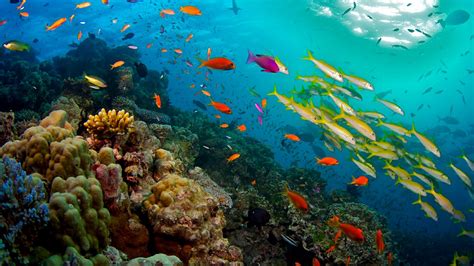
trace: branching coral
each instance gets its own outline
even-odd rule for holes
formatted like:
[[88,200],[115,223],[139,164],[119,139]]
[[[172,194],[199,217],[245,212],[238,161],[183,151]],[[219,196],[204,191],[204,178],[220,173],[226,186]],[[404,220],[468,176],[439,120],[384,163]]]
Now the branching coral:
[[122,135],[127,133],[132,130],[132,125],[134,121],[134,117],[129,115],[129,113],[122,110],[118,112],[114,109],[107,111],[105,109],[101,109],[101,111],[96,115],[89,115],[88,121],[84,123],[84,125],[89,133],[95,137],[100,139],[103,138],[110,138],[116,135]]
[[46,192],[42,182],[39,178],[28,175],[15,160],[5,157],[0,165],[0,178],[2,185],[0,189],[0,211],[1,215],[0,222],[0,239],[4,246],[0,248],[5,250],[1,262],[7,264],[21,264],[28,263],[27,259],[22,255],[29,252],[29,249],[34,242],[40,230],[46,226],[49,219],[49,213],[48,206],[45,202],[46,198]]

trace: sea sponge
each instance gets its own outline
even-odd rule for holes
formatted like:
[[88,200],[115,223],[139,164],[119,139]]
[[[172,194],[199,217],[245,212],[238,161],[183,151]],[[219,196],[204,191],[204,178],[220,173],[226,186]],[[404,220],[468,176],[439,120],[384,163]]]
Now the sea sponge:
[[53,111],[45,118],[40,122],[40,126],[46,128],[49,126],[54,126],[63,128],[71,131],[75,131],[74,130],[72,126],[69,122],[67,122],[68,117],[67,113],[63,110],[57,110]]
[[133,129],[132,125],[134,121],[134,117],[127,112],[123,110],[118,112],[114,109],[107,111],[103,108],[97,115],[89,115],[88,120],[83,124],[86,128],[88,133],[99,139],[115,137],[113,136],[118,135],[122,135],[128,133]]
[[110,221],[110,215],[108,210],[104,206],[102,192],[99,181],[94,178],[87,178],[84,176],[70,177],[67,180],[57,177],[53,180],[51,190],[52,195],[49,202],[51,231],[55,240],[51,242],[55,249],[60,249],[64,250],[69,247],[73,247],[81,254],[92,257],[100,253],[109,243],[109,234],[108,225]]
[[109,147],[102,147],[99,152],[97,157],[98,161],[102,164],[107,165],[115,163],[115,157],[113,149]]
[[153,228],[153,235],[156,251],[175,255],[190,265],[222,265],[230,263],[241,264],[242,256],[239,249],[229,245],[228,240],[224,238],[222,230],[225,225],[225,218],[222,211],[218,207],[218,203],[215,198],[203,190],[201,186],[194,181],[174,174],[169,174],[151,188],[153,194],[142,203],[148,213],[148,217]]

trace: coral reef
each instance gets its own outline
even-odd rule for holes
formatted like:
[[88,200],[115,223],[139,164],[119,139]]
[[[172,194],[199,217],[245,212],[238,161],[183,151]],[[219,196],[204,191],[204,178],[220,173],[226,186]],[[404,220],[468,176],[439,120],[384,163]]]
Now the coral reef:
[[196,167],[188,171],[189,178],[194,180],[208,193],[218,200],[220,206],[227,208],[232,208],[233,204],[232,200],[231,195],[213,181],[204,171],[204,170],[198,167]]
[[49,219],[49,210],[46,201],[46,191],[40,179],[32,175],[28,175],[15,160],[5,157],[0,164],[0,178],[1,182],[0,199],[0,210],[1,214],[0,223],[0,238],[2,246],[0,248],[0,257],[2,264],[27,264],[29,261],[25,254],[29,253],[37,238],[40,231],[46,226]]
[[86,128],[88,133],[94,137],[100,139],[105,139],[114,137],[116,135],[122,135],[127,133],[132,130],[132,124],[134,121],[134,117],[129,115],[129,113],[122,110],[118,112],[114,109],[107,111],[103,108],[97,115],[89,115],[88,120],[83,124]]
[[152,187],[152,194],[144,203],[151,224],[153,228],[152,232],[155,248],[158,251],[176,255],[186,263],[192,264],[206,264],[210,265],[242,262],[242,255],[238,247],[230,246],[227,239],[223,238],[222,230],[225,225],[225,219],[222,211],[218,209],[217,200],[207,193],[194,181],[171,174]]
[[51,231],[55,240],[48,245],[49,249],[60,253],[69,247],[73,247],[79,253],[87,257],[93,257],[100,253],[109,243],[109,234],[108,225],[110,221],[110,215],[108,210],[104,206],[102,192],[99,181],[94,178],[87,178],[82,175],[77,177],[69,177],[67,180],[57,177],[53,180],[51,188],[51,197],[49,202]]
[[13,140],[13,139],[15,135],[15,130],[14,126],[15,114],[12,112],[0,112],[0,145],[2,145],[7,142]]
[[136,258],[128,262],[127,262],[126,266],[130,266],[153,265],[174,266],[182,266],[183,264],[179,258],[175,256],[168,256],[164,254],[156,254],[152,256],[147,258],[139,257],[141,258]]

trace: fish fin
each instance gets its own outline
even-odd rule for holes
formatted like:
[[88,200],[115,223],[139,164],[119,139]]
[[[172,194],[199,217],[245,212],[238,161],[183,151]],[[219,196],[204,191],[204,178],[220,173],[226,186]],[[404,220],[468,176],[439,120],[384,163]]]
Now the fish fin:
[[461,232],[456,236],[459,237],[465,235],[466,235],[467,231],[462,227],[461,228]]
[[199,64],[198,68],[204,67],[206,62],[208,62],[198,57],[195,58],[200,62],[200,66]]
[[314,60],[314,58],[311,51],[309,50],[308,49],[308,53],[307,57],[304,57],[303,60],[310,60],[310,61]]
[[376,125],[378,127],[383,125],[383,121],[379,118]]
[[342,118],[346,117],[346,116],[342,108],[340,110],[340,114],[332,118],[334,121],[338,120]]
[[212,98],[210,97],[209,96],[210,102],[208,105],[208,106],[212,106],[214,102]]
[[418,200],[417,200],[412,203],[413,205],[420,204],[422,203],[421,199],[421,195],[419,194],[418,193],[419,198],[418,196]]
[[268,95],[272,95],[277,96],[278,94],[276,85],[274,85],[274,88],[272,92],[267,94]]
[[395,185],[399,184],[401,181],[401,180],[399,176],[397,176],[397,181],[396,179]]
[[413,120],[412,122],[412,126],[411,131],[410,129],[407,133],[411,135],[411,134],[416,133],[416,130],[415,125]]
[[248,51],[248,57],[246,63],[249,64],[255,62],[256,58],[256,57],[249,49]]

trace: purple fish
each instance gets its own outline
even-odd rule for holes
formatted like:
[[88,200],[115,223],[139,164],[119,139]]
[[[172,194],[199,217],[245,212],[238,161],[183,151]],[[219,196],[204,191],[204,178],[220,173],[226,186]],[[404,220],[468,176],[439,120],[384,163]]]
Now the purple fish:
[[255,106],[258,111],[263,114],[263,110],[262,109],[257,102],[256,104],[255,102]]
[[258,117],[258,121],[261,126],[263,123],[262,117],[260,114]]
[[264,55],[254,55],[249,49],[248,53],[247,64],[253,63],[254,62],[258,64],[262,69],[263,67],[262,71],[267,72],[274,73],[278,73],[280,70],[278,65],[273,57]]

